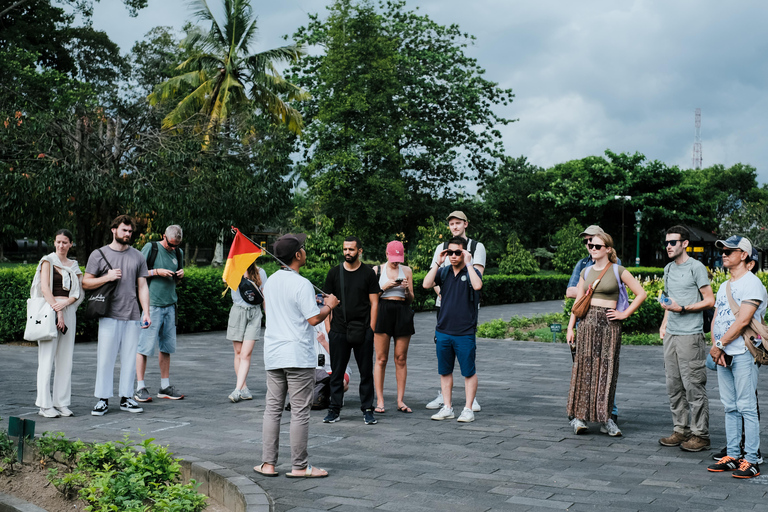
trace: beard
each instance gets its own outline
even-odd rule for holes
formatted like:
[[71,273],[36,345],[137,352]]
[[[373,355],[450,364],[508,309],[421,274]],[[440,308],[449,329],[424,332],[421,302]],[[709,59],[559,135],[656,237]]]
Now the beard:
[[115,239],[116,242],[122,245],[130,245],[130,236],[128,237],[121,238],[116,236]]
[[347,263],[353,263],[358,260],[359,254],[360,253],[357,253],[353,255],[344,255],[344,258]]

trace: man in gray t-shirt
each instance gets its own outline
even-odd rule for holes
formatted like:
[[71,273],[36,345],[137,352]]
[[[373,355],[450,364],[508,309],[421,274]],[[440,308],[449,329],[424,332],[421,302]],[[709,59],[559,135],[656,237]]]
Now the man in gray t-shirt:
[[674,425],[674,431],[671,436],[659,439],[659,443],[665,446],[679,446],[686,451],[699,451],[710,448],[708,424],[709,415],[706,388],[706,355],[708,351],[703,331],[703,311],[714,306],[714,297],[706,268],[698,261],[688,256],[686,249],[689,244],[689,230],[682,226],[674,226],[666,232],[666,250],[671,262],[664,269],[664,288],[662,304],[665,314],[660,330],[660,336],[663,340],[666,383]]
[[121,365],[119,389],[121,410],[134,413],[144,412],[132,397],[134,381],[136,374],[136,356],[140,330],[148,328],[151,323],[149,307],[149,291],[146,278],[148,274],[146,260],[140,252],[129,245],[135,226],[133,219],[125,214],[112,221],[111,229],[113,236],[112,243],[95,251],[89,256],[83,281],[83,289],[94,290],[110,282],[117,282],[106,316],[99,319],[96,380],[94,396],[99,399],[91,414],[100,417],[108,412],[108,399],[113,396],[113,376],[117,355],[120,354]]

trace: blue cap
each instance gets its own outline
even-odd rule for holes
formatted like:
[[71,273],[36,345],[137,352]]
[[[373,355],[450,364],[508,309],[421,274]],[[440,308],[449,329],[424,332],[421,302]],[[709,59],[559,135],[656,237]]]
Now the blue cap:
[[751,257],[753,253],[753,246],[748,238],[736,235],[734,235],[724,240],[717,240],[714,245],[718,248],[739,249],[746,253]]

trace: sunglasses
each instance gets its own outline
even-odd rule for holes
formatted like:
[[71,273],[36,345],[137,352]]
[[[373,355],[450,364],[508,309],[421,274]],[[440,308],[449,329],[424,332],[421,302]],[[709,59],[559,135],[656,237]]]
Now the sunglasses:
[[176,244],[172,243],[169,239],[166,238],[166,244],[171,248],[175,248],[179,247],[180,244]]
[[453,250],[447,250],[446,253],[447,256],[460,256],[464,253],[463,252],[462,250],[457,250],[451,251]]
[[742,250],[740,249],[723,249],[720,251],[721,255],[728,256],[730,256],[733,252],[738,251],[742,252]]
[[596,244],[588,243],[587,245],[588,249],[593,250],[600,250],[607,246],[603,244]]
[[682,242],[684,240],[668,240],[666,241],[665,242],[665,246],[670,246],[674,247],[676,246],[678,242]]
[[590,237],[583,239],[583,243],[586,245],[591,242],[592,238]]

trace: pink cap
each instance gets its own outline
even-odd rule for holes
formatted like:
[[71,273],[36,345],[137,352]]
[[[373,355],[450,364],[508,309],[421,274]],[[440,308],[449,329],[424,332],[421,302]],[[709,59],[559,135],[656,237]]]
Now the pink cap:
[[388,243],[387,245],[386,252],[388,261],[393,262],[404,263],[404,247],[402,242],[396,240]]

